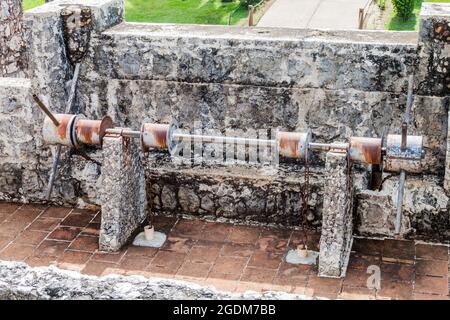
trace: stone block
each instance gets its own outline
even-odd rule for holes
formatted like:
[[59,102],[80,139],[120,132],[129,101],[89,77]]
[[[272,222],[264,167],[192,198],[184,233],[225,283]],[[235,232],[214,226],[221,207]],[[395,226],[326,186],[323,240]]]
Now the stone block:
[[[407,174],[406,178],[403,208],[403,214],[402,227],[400,233],[403,237],[412,239],[419,238],[423,238],[425,234],[427,239],[445,243],[450,236],[450,221],[448,217],[449,198],[446,194],[439,178],[431,175],[425,175],[417,176]],[[356,216],[355,233],[362,236],[394,236],[398,186],[398,174],[384,181],[381,191],[361,190],[356,193]]]
[[103,77],[122,79],[157,80],[204,83],[230,83],[244,85],[269,86],[280,86],[285,85],[302,88],[345,89],[350,88],[358,90],[399,92],[407,90],[407,75],[413,71],[416,52],[416,36],[413,32],[355,31],[330,31],[282,29],[267,29],[262,32],[257,28],[224,28],[220,26],[133,24],[124,23],[106,31],[98,43],[96,61],[91,67]]
[[118,136],[107,135],[104,139],[103,144],[103,156],[104,158],[102,167],[101,186],[101,224],[99,244],[100,250],[107,251],[117,251],[125,244],[143,222],[147,215],[147,203],[144,174],[142,162],[142,155],[140,146],[134,139]]
[[34,136],[37,134],[33,125],[34,118],[40,111],[32,107],[30,96],[31,83],[29,79],[19,78],[0,78],[0,173],[0,199],[7,200],[23,200],[23,192],[29,192],[33,194],[39,193],[41,188],[36,170],[35,169],[38,165],[39,161],[36,157],[37,150]]
[[93,18],[92,24],[94,33],[99,33],[123,20],[123,0],[87,0],[83,1],[75,0],[57,0],[29,10],[25,13],[24,18],[29,34],[28,50],[30,59],[31,75],[33,79],[33,87],[40,95],[44,102],[54,111],[61,111],[65,109],[65,102],[67,99],[67,88],[68,83],[72,78],[73,68],[66,53],[66,41],[63,28],[62,19],[60,15],[61,11],[69,5],[76,5],[90,7]]
[[448,96],[450,93],[450,3],[431,3],[423,2],[420,17],[418,61],[418,69],[416,73],[419,94],[441,96]]
[[320,242],[319,265],[318,275],[322,277],[344,277],[345,275],[351,249],[353,236],[353,219],[352,215],[353,201],[353,188],[349,164],[348,153],[338,153],[330,151],[326,155],[324,197],[322,219],[322,230]]

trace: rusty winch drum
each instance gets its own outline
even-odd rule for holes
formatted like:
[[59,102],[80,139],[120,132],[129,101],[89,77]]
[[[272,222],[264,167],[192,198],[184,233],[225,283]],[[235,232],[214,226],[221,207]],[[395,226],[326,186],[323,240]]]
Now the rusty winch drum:
[[382,160],[382,138],[355,137],[351,137],[349,141],[349,156],[352,161],[356,163],[373,164],[381,164]]
[[402,169],[408,172],[419,173],[422,171],[421,162],[423,155],[423,136],[407,136],[406,145],[406,149],[401,147],[402,135],[387,135],[385,166],[383,170],[393,172],[400,172]]
[[59,123],[57,126],[49,117],[45,117],[42,133],[44,142],[50,145],[58,144],[73,147],[78,147],[82,144],[101,146],[103,138],[107,129],[113,127],[112,119],[108,116],[103,117],[101,120],[90,120],[82,118],[83,117],[79,115],[59,114],[55,114],[54,116]]
[[59,123],[58,127],[54,123],[49,117],[45,117],[42,131],[43,139],[46,144],[53,145],[58,144],[72,147],[75,146],[74,142],[75,138],[74,134],[74,124],[78,115],[60,114],[54,114],[54,116]]
[[279,154],[284,157],[291,158],[306,159],[308,152],[309,144],[311,141],[311,131],[309,130],[305,132],[285,132],[279,131],[277,132],[278,150]]
[[77,147],[80,143],[89,145],[93,145],[102,146],[103,138],[106,132],[106,129],[113,127],[113,123],[111,118],[109,116],[105,116],[100,120],[91,120],[78,117],[75,122],[75,143]]
[[141,129],[141,145],[144,152],[147,152],[151,149],[160,149],[158,150],[168,149],[170,153],[175,146],[175,142],[173,138],[173,134],[178,127],[177,123],[173,120],[171,124],[166,124],[146,123],[142,124]]

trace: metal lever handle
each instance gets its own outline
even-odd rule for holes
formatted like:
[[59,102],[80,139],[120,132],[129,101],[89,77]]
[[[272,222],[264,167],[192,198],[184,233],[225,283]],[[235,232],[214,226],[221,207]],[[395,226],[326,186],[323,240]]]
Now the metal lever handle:
[[403,207],[403,199],[404,195],[405,181],[406,175],[404,170],[400,171],[399,184],[397,198],[397,210],[395,228],[395,234],[398,235],[400,234],[403,212],[402,213]]
[[411,122],[411,114],[413,102],[413,89],[414,81],[413,75],[410,75],[408,81],[408,88],[407,95],[406,108],[403,121],[402,123],[401,134],[401,149],[405,151],[407,144],[407,132],[408,126]]
[[52,121],[55,125],[55,126],[59,126],[60,124],[53,114],[51,112],[39,98],[36,94],[32,94],[34,95],[32,96],[34,100],[40,108]]
[[[410,75],[408,81],[408,89],[407,96],[406,109],[402,125],[401,144],[401,149],[405,150],[407,146],[407,128],[411,121],[411,113],[413,102],[413,87],[414,81],[413,75]],[[399,180],[399,184],[397,198],[397,210],[395,228],[395,234],[398,235],[400,234],[403,212],[403,202],[405,183],[406,175],[405,170],[401,170]]]

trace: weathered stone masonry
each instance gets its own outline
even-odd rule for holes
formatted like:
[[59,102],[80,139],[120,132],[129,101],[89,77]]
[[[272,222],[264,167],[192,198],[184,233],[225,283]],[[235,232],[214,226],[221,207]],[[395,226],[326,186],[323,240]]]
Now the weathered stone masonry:
[[23,13],[21,6],[21,1],[13,0],[2,0],[0,4],[0,77],[21,77],[25,76],[24,71],[27,67],[27,61],[25,56],[26,40],[22,18]]
[[353,240],[353,222],[352,224],[353,196],[350,161],[348,153],[339,153],[330,151],[326,155],[326,161],[325,172],[327,176],[324,189],[324,210],[320,245],[319,266],[318,271],[320,276],[335,277],[344,277],[346,272]]
[[102,217],[100,235],[100,249],[106,251],[116,251],[120,249],[134,233],[136,229],[140,226],[147,216],[147,200],[145,192],[145,180],[140,145],[134,139],[111,135],[106,135],[103,142],[103,151],[104,159],[102,167],[103,172],[101,193],[102,201]]
[[[442,67],[448,57],[448,41],[443,38],[445,30],[430,34],[436,23],[449,20],[449,5],[425,4],[421,32],[335,31],[232,28],[215,26],[159,25],[123,23],[123,4],[121,0],[58,0],[25,13],[25,20],[29,33],[28,46],[30,85],[24,88],[4,79],[0,99],[11,100],[11,90],[19,91],[17,104],[1,102],[0,121],[19,126],[14,139],[24,141],[22,145],[13,142],[2,131],[0,171],[8,183],[0,186],[0,198],[24,201],[41,200],[51,162],[51,148],[42,145],[40,130],[43,117],[29,100],[29,91],[37,92],[55,112],[63,109],[73,68],[67,59],[60,13],[64,4],[80,4],[90,7],[94,18],[89,51],[82,64],[76,109],[92,119],[109,114],[117,125],[137,129],[144,122],[167,122],[175,118],[183,127],[190,128],[197,119],[206,129],[255,129],[312,130],[314,140],[320,142],[344,141],[351,136],[381,136],[385,131],[398,134],[404,110],[408,74],[415,71],[417,92],[411,134],[425,135],[424,175],[408,177],[405,197],[403,235],[444,240],[450,238],[449,200],[444,190],[444,172],[448,167],[446,155],[448,92],[435,84],[446,80]],[[165,159],[153,160],[157,155],[148,155],[146,162],[150,196],[157,212],[218,216],[297,225],[303,179],[302,164],[281,166],[278,170],[259,168],[184,168]],[[358,233],[368,235],[392,235],[397,177],[388,179],[380,192],[368,190],[365,175],[355,168],[355,226]],[[99,205],[100,167],[67,152],[55,186],[55,202],[84,206]],[[312,172],[309,222],[313,225],[320,226],[323,188],[323,158],[319,157]],[[31,120],[25,123],[11,112],[12,104]],[[101,161],[104,153],[100,150],[90,150],[90,156]]]

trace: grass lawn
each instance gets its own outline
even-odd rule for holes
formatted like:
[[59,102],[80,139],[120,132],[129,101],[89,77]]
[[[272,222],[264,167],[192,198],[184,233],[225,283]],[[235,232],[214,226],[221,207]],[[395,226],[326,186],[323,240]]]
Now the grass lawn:
[[418,30],[419,24],[419,18],[422,2],[450,2],[450,0],[415,0],[415,4],[413,14],[408,20],[404,20],[396,16],[394,10],[392,13],[390,19],[386,25],[386,29],[391,30]]
[[239,1],[223,2],[220,0],[127,0],[125,12],[126,21],[145,22],[170,23],[214,24],[228,24],[228,19],[231,12],[236,9],[232,17],[231,24],[237,23],[241,19],[247,16],[247,10],[240,6]]
[[[246,18],[248,13],[246,8],[240,6],[239,0],[234,0],[230,2],[222,2],[222,0],[126,0],[125,9],[125,21],[136,22],[173,23],[210,24],[220,24],[224,25],[228,24],[229,14],[233,12],[231,20],[231,24],[235,24],[244,18]],[[43,4],[45,0],[23,0],[23,6],[25,10]]]
[[23,9],[26,10],[30,9],[43,4],[45,3],[45,0],[24,0],[23,3]]

